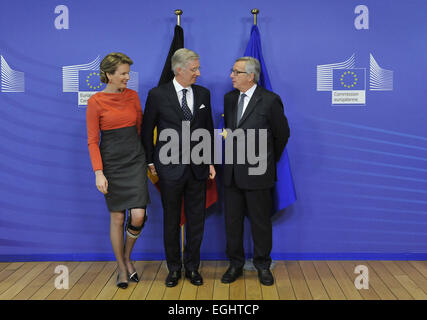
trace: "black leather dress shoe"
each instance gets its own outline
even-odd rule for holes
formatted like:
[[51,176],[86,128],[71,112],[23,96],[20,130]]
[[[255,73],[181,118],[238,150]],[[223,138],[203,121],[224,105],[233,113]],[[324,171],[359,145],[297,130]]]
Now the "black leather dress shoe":
[[181,271],[170,271],[166,279],[165,284],[168,287],[173,287],[177,285],[178,283],[178,281],[181,277]]
[[270,270],[268,269],[258,269],[258,276],[261,283],[262,284],[268,286],[270,286],[274,284],[274,278]]
[[199,286],[203,284],[203,279],[199,272],[197,270],[191,271],[187,271],[186,269],[185,275],[186,279],[187,277],[193,285]]
[[224,283],[231,283],[233,282],[239,277],[243,274],[243,268],[238,268],[230,266],[227,270],[222,277],[221,282]]

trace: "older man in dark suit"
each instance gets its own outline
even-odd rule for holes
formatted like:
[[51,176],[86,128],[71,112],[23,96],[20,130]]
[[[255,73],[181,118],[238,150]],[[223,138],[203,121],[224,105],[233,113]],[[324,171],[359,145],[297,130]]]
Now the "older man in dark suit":
[[[172,58],[172,68],[176,77],[170,82],[150,90],[147,100],[143,118],[142,133],[143,144],[146,151],[148,167],[152,174],[159,176],[160,189],[164,216],[164,246],[169,273],[165,282],[166,286],[171,287],[176,286],[181,276],[181,269],[179,227],[181,214],[182,199],[184,199],[186,222],[186,241],[184,257],[185,276],[195,285],[203,285],[203,280],[198,271],[200,260],[200,248],[203,236],[205,216],[206,190],[206,180],[215,178],[215,170],[213,164],[213,154],[210,154],[208,163],[196,163],[190,158],[191,150],[197,142],[193,141],[183,142],[186,138],[183,128],[188,128],[188,135],[199,129],[204,129],[208,131],[211,138],[210,147],[213,151],[213,125],[209,90],[201,86],[195,85],[196,80],[200,75],[200,69],[199,56],[193,51],[184,48],[176,51]],[[163,131],[176,133],[179,140],[169,152],[162,152],[162,148],[167,149],[167,144],[171,142],[158,139],[156,146],[153,142],[153,131],[156,126],[160,139]]]
[[[224,169],[225,199],[225,218],[227,242],[227,255],[230,261],[230,266],[222,278],[222,283],[230,283],[236,280],[242,274],[245,261],[243,242],[243,234],[244,218],[246,211],[250,222],[254,245],[253,265],[257,268],[260,282],[265,285],[271,285],[275,282],[270,270],[272,242],[272,225],[270,219],[273,205],[272,192],[276,178],[276,165],[287,143],[290,133],[282,102],[278,95],[257,85],[260,72],[260,65],[257,59],[250,57],[243,57],[236,60],[230,76],[235,89],[224,96],[224,113],[225,127],[236,133],[240,131],[244,138],[245,145],[251,144],[260,161],[264,161],[263,165],[258,165],[259,169],[264,166],[264,170],[254,170],[251,174],[251,169],[255,169],[252,161],[248,161],[246,154],[244,163],[239,163],[236,150],[242,150],[234,146],[234,156],[232,164],[225,164]],[[234,139],[239,134],[233,134],[226,137],[226,153],[231,151],[227,146],[227,139]],[[256,132],[251,139],[248,132],[252,130]]]

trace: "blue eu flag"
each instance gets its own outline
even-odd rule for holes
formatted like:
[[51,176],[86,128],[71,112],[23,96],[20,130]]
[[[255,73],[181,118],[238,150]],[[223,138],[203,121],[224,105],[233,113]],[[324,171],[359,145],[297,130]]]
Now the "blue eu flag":
[[80,70],[79,73],[79,91],[101,91],[104,89],[106,85],[100,81],[100,74],[99,70]]
[[333,91],[340,90],[365,90],[365,68],[353,68],[351,69],[333,69]]
[[[289,163],[289,160],[286,147],[282,154],[281,158],[277,164],[277,180],[274,192],[274,203],[273,214],[287,207],[296,201],[296,197],[294,185]],[[267,70],[262,54],[260,34],[257,25],[252,25],[251,34],[244,56],[250,56],[259,60],[261,67],[260,78],[258,84],[268,90],[272,91],[272,89]]]

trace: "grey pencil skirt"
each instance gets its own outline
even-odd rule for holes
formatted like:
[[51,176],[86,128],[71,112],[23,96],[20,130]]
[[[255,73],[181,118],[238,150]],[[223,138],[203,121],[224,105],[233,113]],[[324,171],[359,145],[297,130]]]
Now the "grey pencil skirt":
[[100,149],[103,165],[103,171],[108,183],[108,193],[104,195],[109,211],[123,211],[132,208],[145,208],[150,201],[147,183],[147,166],[145,152],[139,136],[138,135],[136,126],[101,131],[101,138]]

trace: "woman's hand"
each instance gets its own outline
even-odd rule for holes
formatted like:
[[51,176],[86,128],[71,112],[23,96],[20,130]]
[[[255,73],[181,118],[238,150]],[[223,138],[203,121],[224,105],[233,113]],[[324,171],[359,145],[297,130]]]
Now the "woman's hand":
[[96,178],[96,186],[99,191],[104,194],[108,193],[108,182],[105,176],[104,175],[102,170],[98,170],[95,172]]
[[215,178],[216,174],[216,172],[214,166],[215,165],[209,165],[209,179],[211,179],[211,180]]

